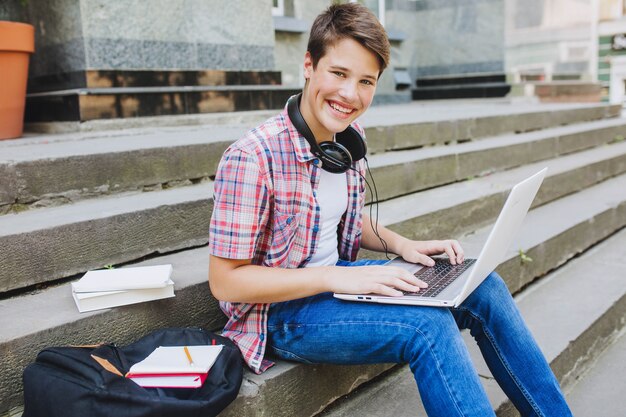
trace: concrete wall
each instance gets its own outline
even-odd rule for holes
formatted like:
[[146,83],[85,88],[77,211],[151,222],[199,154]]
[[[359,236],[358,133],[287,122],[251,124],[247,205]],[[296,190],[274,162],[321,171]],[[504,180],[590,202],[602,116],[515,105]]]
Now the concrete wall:
[[[271,13],[271,1],[239,0],[226,4],[221,0],[118,0],[29,0],[25,7],[29,22],[35,25],[37,51],[31,62],[31,76],[38,76],[96,69],[130,70],[135,69],[173,69],[274,70],[274,40]],[[6,13],[17,13],[7,7]]]
[[408,68],[412,78],[447,76],[475,73],[502,73],[504,69],[504,0],[429,0],[417,2],[402,0],[391,1],[392,9],[386,11],[386,23],[388,28],[403,32],[408,37],[393,52],[398,61],[396,65]]
[[303,67],[303,60],[307,45],[310,27],[316,16],[331,4],[331,0],[286,0],[286,6],[288,6],[286,13],[287,17],[300,20],[308,29],[303,32],[295,32],[275,31],[275,47],[274,51],[275,69],[282,72],[282,78],[283,84],[301,87],[304,85]]

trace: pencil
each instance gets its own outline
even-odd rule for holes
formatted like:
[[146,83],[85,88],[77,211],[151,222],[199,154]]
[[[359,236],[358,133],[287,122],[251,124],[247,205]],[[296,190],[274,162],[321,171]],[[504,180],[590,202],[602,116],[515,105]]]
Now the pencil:
[[184,351],[187,357],[190,366],[194,364],[191,355],[187,346],[184,346]]

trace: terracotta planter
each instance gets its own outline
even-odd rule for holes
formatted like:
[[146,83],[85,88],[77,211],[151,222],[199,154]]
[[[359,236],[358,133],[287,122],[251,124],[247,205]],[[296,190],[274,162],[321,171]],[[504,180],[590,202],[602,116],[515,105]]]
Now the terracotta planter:
[[0,21],[0,81],[0,118],[0,139],[19,138],[22,134],[29,59],[30,54],[34,52],[34,27],[28,24],[4,21]]

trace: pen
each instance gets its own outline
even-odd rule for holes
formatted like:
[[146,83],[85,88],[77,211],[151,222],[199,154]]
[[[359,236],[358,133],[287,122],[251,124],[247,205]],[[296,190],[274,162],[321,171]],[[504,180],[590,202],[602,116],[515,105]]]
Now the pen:
[[187,357],[190,366],[194,364],[193,361],[193,360],[187,346],[184,346],[184,351]]

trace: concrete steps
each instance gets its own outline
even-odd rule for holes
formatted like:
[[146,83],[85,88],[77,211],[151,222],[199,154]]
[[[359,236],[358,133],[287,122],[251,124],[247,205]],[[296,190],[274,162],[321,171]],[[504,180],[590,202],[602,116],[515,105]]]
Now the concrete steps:
[[[3,376],[0,394],[5,406],[19,404],[21,394],[14,389],[19,383],[22,369],[42,347],[57,344],[85,343],[107,340],[125,343],[154,328],[175,325],[198,325],[210,328],[218,328],[225,322],[209,292],[206,280],[208,267],[206,247],[163,256],[139,264],[173,263],[177,297],[139,305],[81,314],[77,312],[71,298],[69,283],[0,302],[0,326],[3,330],[0,342],[0,351],[12,354],[0,356],[0,371]],[[535,209],[529,215],[527,227],[511,249],[501,268],[509,286],[515,288],[525,285],[577,254],[626,224],[626,175],[622,175]],[[282,363],[271,371],[260,376],[247,374],[241,394],[224,415],[257,415],[258,410],[265,410],[266,415],[297,415],[304,403],[314,412],[320,411],[334,399],[349,392],[353,387],[385,370],[388,366],[364,367],[305,366],[289,363]],[[470,256],[488,232],[489,227],[478,230],[461,241]],[[520,264],[517,249],[521,248],[535,260],[529,264]],[[573,213],[562,215],[563,207],[580,207]],[[561,223],[551,228],[543,226],[552,222],[558,216]],[[576,246],[572,248],[570,232],[576,233]],[[589,231],[602,224],[608,224],[594,233]],[[338,390],[341,386],[350,388],[345,391]],[[318,387],[316,392],[309,389],[313,386]]]
[[[21,370],[45,346],[108,341],[125,344],[154,329],[167,326],[201,326],[216,331],[226,322],[207,286],[208,260],[206,245],[211,208],[212,176],[223,149],[246,129],[242,124],[138,129],[42,136],[0,143],[0,173],[7,173],[0,185],[0,206],[25,204],[25,211],[0,216],[0,329],[0,417],[21,404]],[[512,292],[517,292],[609,236],[626,225],[626,143],[619,139],[626,135],[626,120],[614,118],[616,106],[591,105],[505,106],[492,101],[456,107],[437,103],[373,108],[364,120],[372,155],[369,160],[380,192],[386,200],[380,203],[380,222],[414,238],[445,238],[458,235],[470,255],[485,237],[510,188],[521,179],[547,165],[550,170],[528,219],[529,223],[500,268]],[[310,366],[281,362],[260,377],[247,372],[239,398],[222,414],[228,416],[255,415],[279,416],[314,415],[364,382],[388,371],[391,365],[352,367]],[[84,271],[109,264],[173,264],[176,298],[82,314],[78,313],[72,300],[68,281]],[[532,263],[520,264],[519,249],[534,259]],[[47,177],[56,170],[66,172],[55,180]],[[34,209],[38,202],[53,206]]]
[[[568,396],[575,416],[622,416],[625,404],[622,392],[612,387],[624,387],[623,375],[616,371],[615,366],[622,367],[626,352],[624,338],[607,353],[608,358],[601,358],[602,363],[584,375],[595,358],[601,355],[604,347],[618,336],[626,321],[626,281],[624,277],[626,266],[626,228],[561,268],[551,273],[516,297],[516,301],[526,321],[560,381],[566,390],[578,379],[583,377]],[[384,416],[427,416],[420,401],[413,376],[407,366],[400,366],[351,396],[343,399],[320,414],[327,417],[341,417],[367,415]],[[499,417],[518,415],[498,386],[484,363],[476,345],[467,331],[463,333],[491,402]],[[601,382],[604,377],[612,378],[614,385]],[[603,396],[604,402],[596,398],[595,393]],[[528,218],[531,227],[536,219]],[[605,388],[599,390],[596,381]]]
[[[493,189],[482,198],[458,201],[459,196],[476,194],[472,180],[465,185],[461,181],[490,171],[526,165],[537,160],[558,170],[550,174],[537,202],[545,202],[577,190],[582,184],[589,185],[626,171],[626,142],[619,142],[558,158],[558,155],[608,143],[620,132],[626,131],[626,122],[619,119],[592,122],[584,126],[574,125],[512,136],[506,135],[464,144],[388,153],[371,156],[371,166],[381,200],[394,198],[381,211],[384,217],[399,212],[408,214],[405,219],[389,221],[398,230],[408,229],[423,233],[415,238],[432,236],[433,229],[416,224],[437,225],[439,235],[448,236],[457,234],[496,216],[508,188],[502,186],[496,194]],[[95,268],[132,261],[143,256],[202,245],[207,242],[211,206],[212,182],[206,178],[193,185],[149,192],[119,193],[59,206],[0,216],[0,241],[8,255],[0,260],[0,291],[10,291],[60,279]],[[456,201],[462,208],[444,210],[440,207],[429,212],[429,218],[424,218],[419,212],[407,211],[404,207],[414,205],[418,211],[424,196],[420,193],[408,195],[426,188],[456,182],[461,185],[443,188],[433,193],[442,205]],[[478,217],[470,216],[471,222],[459,221],[459,211],[479,212]],[[519,176],[500,180],[512,187]],[[40,255],[34,260],[30,254],[34,250]],[[408,198],[396,199],[405,194]]]
[[[59,279],[109,264],[120,264],[148,255],[201,245],[207,242],[212,197],[212,182],[208,181],[202,184],[146,193],[122,193],[61,206],[29,211],[0,217],[0,240],[7,256],[0,260],[0,290],[9,291]],[[467,181],[388,201],[380,207],[382,223],[391,225],[399,231],[411,230],[415,238],[424,238],[435,233],[439,236],[457,235],[490,220],[496,216],[508,190],[522,176],[545,165],[552,168],[536,203],[549,201],[576,190],[583,184],[588,185],[626,172],[626,142],[604,146],[527,166],[519,174],[515,171],[503,172],[492,178]],[[392,188],[384,185],[393,181],[394,174],[374,169],[374,175],[381,190]],[[431,205],[423,205],[424,199],[436,202]],[[39,254],[35,260],[30,254],[33,249]],[[406,211],[406,206],[414,206],[415,210]],[[464,212],[476,214],[467,217]]]
[[[85,198],[132,190],[150,190],[197,183],[214,175],[221,155],[225,148],[247,130],[247,126],[221,126],[168,129],[138,129],[104,133],[57,135],[47,135],[28,141],[12,141],[7,144],[0,142],[0,174],[4,180],[0,185],[0,213],[73,202]],[[622,131],[619,119],[610,119],[617,114],[613,106],[596,106],[577,107],[546,107],[546,111],[553,109],[554,118],[525,107],[513,108],[514,113],[508,116],[495,109],[472,116],[471,111],[452,120],[439,120],[439,114],[432,115],[429,120],[421,120],[402,112],[384,117],[386,109],[374,115],[372,120],[364,120],[371,153],[473,140],[514,132],[551,128],[565,124],[575,124],[595,119],[598,123],[587,127],[557,128],[540,135],[510,135],[484,145],[502,148],[511,139],[517,150],[528,152],[537,150],[537,146],[553,147],[552,152],[563,153],[591,145],[580,139],[593,131],[594,141],[610,142]],[[476,144],[427,154],[407,165],[415,154],[405,153],[402,158],[405,162],[392,168],[394,172],[405,170],[419,176],[414,165],[426,158],[432,163],[441,164],[442,153],[448,155],[457,177],[474,175],[476,170],[465,166],[473,163],[472,155],[485,150]],[[439,180],[448,182],[452,180],[448,175]],[[438,185],[429,180],[427,186]]]
[[502,170],[547,159],[611,142],[626,130],[626,121],[618,119],[585,123],[583,126],[575,125],[548,129],[536,132],[502,135],[479,141],[447,146],[439,146],[400,152],[392,152],[371,156],[370,163],[372,173],[379,187],[379,198],[383,200],[450,183],[468,179],[491,172]]
[[603,417],[622,417],[626,408],[626,398],[623,394],[626,390],[626,381],[624,377],[626,370],[626,331],[623,330],[613,343],[602,353],[592,367],[574,386],[566,396],[574,414],[579,417],[592,417],[598,415],[598,410],[602,410]]

